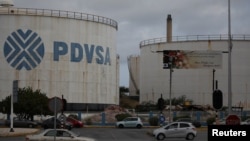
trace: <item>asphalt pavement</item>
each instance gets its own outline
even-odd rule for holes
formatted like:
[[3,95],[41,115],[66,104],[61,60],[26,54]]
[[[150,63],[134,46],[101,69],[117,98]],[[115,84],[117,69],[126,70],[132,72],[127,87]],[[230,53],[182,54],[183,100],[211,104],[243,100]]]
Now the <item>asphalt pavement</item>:
[[[0,137],[16,136],[22,136],[30,134],[35,134],[41,131],[42,128],[13,128],[13,132],[12,133],[11,128],[4,127],[0,127]],[[95,127],[102,128],[115,128],[112,126],[113,127],[106,126],[102,127],[104,126],[85,126],[85,128],[94,128],[92,127],[97,128]],[[197,128],[197,130],[207,130],[207,127],[199,127],[201,128]],[[144,127],[147,128],[154,128],[152,127]]]
[[[30,134],[35,134],[41,131],[42,128],[19,128],[15,127],[11,129],[12,128],[4,126],[4,123],[1,119],[0,122],[0,137],[7,137],[20,136],[24,136]],[[114,126],[99,126],[85,125],[85,128],[94,128],[92,127],[97,128],[95,127],[102,128],[114,128]],[[202,128],[196,128],[199,130],[205,130],[208,128],[204,127],[200,127]],[[153,126],[145,126],[145,128],[156,128]]]

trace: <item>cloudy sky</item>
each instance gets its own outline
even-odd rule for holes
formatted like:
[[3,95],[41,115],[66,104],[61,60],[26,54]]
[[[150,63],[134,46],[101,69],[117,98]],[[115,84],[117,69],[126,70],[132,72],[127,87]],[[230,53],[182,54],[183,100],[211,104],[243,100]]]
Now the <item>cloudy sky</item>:
[[[228,34],[228,0],[13,0],[15,7],[24,8],[30,8],[53,9],[87,13],[102,16],[113,19],[118,22],[117,41],[117,52],[120,56],[121,61],[120,72],[120,86],[129,86],[129,78],[127,62],[127,57],[131,55],[140,55],[139,43],[144,40],[162,37],[166,37],[166,19],[168,14],[171,14],[172,18],[173,30],[172,32],[173,36],[198,35]],[[231,34],[250,34],[250,0],[231,0]]]

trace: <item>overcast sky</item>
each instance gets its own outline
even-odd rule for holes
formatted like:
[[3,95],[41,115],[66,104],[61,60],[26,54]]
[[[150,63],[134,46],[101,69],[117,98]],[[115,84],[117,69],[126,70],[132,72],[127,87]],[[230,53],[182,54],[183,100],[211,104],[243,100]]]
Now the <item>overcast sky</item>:
[[[172,34],[174,36],[197,35],[228,34],[228,0],[13,0],[15,7],[24,8],[33,8],[50,9],[63,10],[93,14],[110,18],[118,22],[117,41],[117,52],[120,56],[120,86],[129,86],[129,78],[127,62],[127,57],[131,55],[140,55],[139,43],[144,40],[162,37],[166,37],[166,19],[168,14],[171,14],[173,27]],[[250,34],[250,0],[231,0],[231,34]]]

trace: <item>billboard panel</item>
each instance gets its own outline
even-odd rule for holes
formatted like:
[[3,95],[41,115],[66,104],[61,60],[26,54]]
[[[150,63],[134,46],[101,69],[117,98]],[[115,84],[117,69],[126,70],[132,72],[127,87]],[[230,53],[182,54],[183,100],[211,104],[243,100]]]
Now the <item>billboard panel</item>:
[[170,69],[171,67],[174,69],[202,69],[207,68],[211,69],[212,68],[221,69],[222,67],[222,52],[220,51],[198,51],[178,50],[164,50],[163,53],[163,69]]

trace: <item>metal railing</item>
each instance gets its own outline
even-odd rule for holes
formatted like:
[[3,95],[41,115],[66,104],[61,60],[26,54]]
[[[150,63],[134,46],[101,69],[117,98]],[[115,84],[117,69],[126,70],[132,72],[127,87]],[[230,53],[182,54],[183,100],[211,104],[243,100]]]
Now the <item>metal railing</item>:
[[[217,40],[228,40],[228,34],[221,34],[217,35],[195,35],[179,36],[175,36],[171,37],[172,39],[171,43],[172,42],[178,42],[195,41],[200,41]],[[153,44],[162,43],[166,43],[167,41],[167,37],[163,37],[159,38],[155,38],[141,41],[140,43],[140,47]],[[238,34],[235,34],[231,35],[232,40],[250,40],[250,35]]]
[[115,21],[109,18],[104,17],[90,14],[77,12],[65,11],[59,10],[41,9],[23,8],[5,7],[0,7],[0,14],[16,15],[20,15],[41,16],[54,17],[67,18],[81,20],[90,21],[104,24],[109,25],[113,27],[117,30],[118,28],[118,23]]

